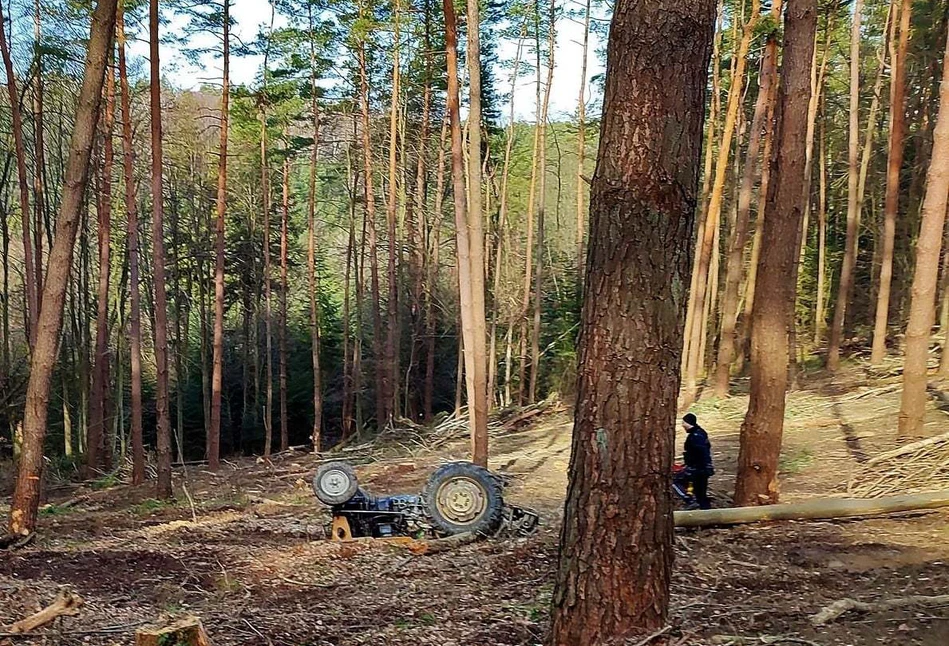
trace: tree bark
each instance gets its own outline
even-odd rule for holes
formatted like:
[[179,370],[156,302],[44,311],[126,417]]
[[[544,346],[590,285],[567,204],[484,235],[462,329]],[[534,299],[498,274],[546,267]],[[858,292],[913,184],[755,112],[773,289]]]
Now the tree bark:
[[387,281],[388,285],[386,338],[385,345],[385,368],[383,374],[383,392],[379,395],[383,398],[385,409],[385,419],[379,421],[382,426],[389,425],[397,411],[399,366],[397,347],[398,312],[397,251],[397,210],[398,130],[400,87],[400,0],[395,0],[393,11],[393,53],[392,82],[389,127],[387,206],[386,216],[389,248],[388,252]]
[[767,215],[764,224],[751,324],[751,388],[749,407],[742,426],[735,500],[740,506],[776,502],[778,498],[777,472],[783,427],[786,391],[788,383],[788,335],[792,317],[795,291],[793,266],[798,260],[795,242],[801,229],[804,205],[807,110],[811,92],[810,74],[817,20],[816,0],[789,0],[786,19],[784,53],[776,112],[774,150],[771,162],[773,177],[767,193]]
[[[643,3],[621,0],[615,4],[607,52],[607,74],[597,166],[591,186],[591,219],[579,349],[578,397],[558,574],[554,595],[551,645],[604,645],[666,624],[672,563],[672,525],[670,479],[683,326],[691,261],[692,232],[699,178],[706,84],[716,6],[710,0],[685,6],[671,2]],[[674,138],[657,124],[677,124]]]
[[289,141],[285,130],[284,140],[286,148],[283,162],[282,183],[282,200],[280,250],[280,310],[278,347],[279,355],[279,376],[280,438],[280,451],[286,451],[289,447],[289,439],[287,397],[287,353],[288,313],[287,308],[288,276],[288,231],[289,209],[289,177],[290,171],[289,148]]
[[105,72],[112,49],[116,11],[116,0],[100,0],[93,13],[84,74],[78,99],[75,122],[66,169],[54,244],[50,251],[47,278],[43,295],[44,302],[36,328],[36,343],[32,355],[23,424],[23,442],[16,484],[11,503],[9,528],[12,535],[32,532],[36,524],[43,464],[43,446],[46,432],[50,384],[58,349],[66,291],[69,280],[74,245],[89,174],[90,158],[98,121]]
[[16,75],[13,67],[9,44],[7,40],[4,15],[0,6],[0,50],[5,68],[6,84],[11,113],[11,123],[16,161],[19,195],[19,202],[22,221],[22,236],[24,260],[24,284],[26,305],[25,330],[29,348],[33,349],[39,313],[39,294],[35,280],[34,251],[30,233],[29,218],[30,212],[29,185],[19,93],[16,84]]
[[[730,373],[738,352],[737,328],[740,290],[743,271],[742,264],[747,241],[754,185],[765,124],[771,110],[772,88],[777,80],[778,43],[776,34],[770,34],[766,42],[759,75],[759,87],[750,129],[749,141],[741,176],[734,233],[731,237],[726,263],[726,273],[722,305],[721,327],[714,390],[716,397],[728,396]],[[780,21],[782,1],[778,0],[772,6],[771,17],[776,21]],[[770,161],[765,157],[760,164],[765,165]]]
[[[470,1],[467,5],[467,45],[466,56],[469,82],[468,144],[468,199],[467,210],[461,210],[465,217],[469,261],[470,303],[469,334],[465,341],[466,380],[473,463],[486,467],[488,462],[487,411],[485,284],[485,260],[482,203],[481,130],[481,77],[479,4]],[[459,215],[456,199],[456,224]],[[463,241],[458,237],[459,248]]]
[[156,369],[156,399],[158,474],[157,483],[158,497],[172,498],[171,465],[171,428],[169,408],[167,318],[167,305],[165,271],[163,200],[163,156],[160,71],[159,56],[159,15],[158,0],[149,0],[150,51],[150,112],[152,167],[151,172],[153,209],[152,240],[155,324],[154,345]]
[[223,41],[222,45],[223,63],[222,86],[220,117],[220,134],[215,231],[215,286],[211,399],[211,417],[206,440],[206,451],[209,469],[213,471],[219,469],[220,459],[220,436],[223,380],[224,324],[225,225],[225,220],[227,201],[227,162],[230,80],[229,74],[230,54],[229,42],[230,28],[230,0],[223,0]]
[[860,29],[863,0],[855,0],[851,32],[850,63],[850,101],[849,124],[848,165],[848,207],[844,257],[841,269],[835,312],[830,335],[826,366],[832,372],[838,370],[840,363],[840,348],[842,340],[844,323],[856,260],[860,202],[859,197],[859,150],[860,140],[859,125]]
[[[319,281],[316,266],[316,240],[317,168],[319,156],[319,136],[320,118],[316,67],[315,38],[312,5],[308,4],[308,14],[311,74],[310,85],[313,136],[308,193],[308,274],[311,344],[311,355],[313,375],[313,425],[311,431],[311,441],[314,452],[319,452],[321,439],[323,406],[320,355]],[[349,257],[347,256],[347,275],[349,270]],[[348,250],[351,251],[351,237]]]
[[[871,355],[871,365],[879,365],[885,359],[889,306],[893,267],[893,255],[899,206],[900,175],[903,161],[905,129],[906,60],[908,56],[912,0],[899,0],[901,4],[899,15],[898,43],[893,57],[890,93],[890,124],[886,190],[884,206],[884,221],[881,263]],[[890,10],[895,22],[897,12]]]
[[111,66],[107,69],[105,84],[105,100],[103,126],[103,162],[101,184],[97,202],[98,228],[98,254],[99,268],[97,296],[96,335],[93,365],[90,404],[90,423],[87,432],[87,447],[84,471],[85,478],[91,478],[109,462],[105,438],[107,428],[105,414],[109,369],[109,339],[108,330],[111,232],[112,190],[112,181],[114,157],[113,135],[115,94],[114,72]]
[[922,217],[919,235],[916,242],[916,261],[909,318],[906,333],[904,367],[902,381],[903,385],[898,430],[900,438],[917,437],[923,434],[927,399],[927,384],[930,337],[934,321],[936,296],[949,190],[949,39],[947,41],[940,92],[939,109],[934,131],[932,153],[927,175],[926,193],[922,209]]

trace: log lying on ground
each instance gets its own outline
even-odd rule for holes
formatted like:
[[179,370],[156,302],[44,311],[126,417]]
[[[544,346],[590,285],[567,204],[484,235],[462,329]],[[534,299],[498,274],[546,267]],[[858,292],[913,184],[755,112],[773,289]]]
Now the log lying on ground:
[[61,616],[72,616],[77,615],[84,599],[74,593],[63,591],[57,597],[53,603],[38,612],[11,625],[3,631],[9,634],[21,634],[30,632],[51,622]]
[[187,617],[166,625],[139,629],[136,633],[135,646],[164,646],[170,644],[177,646],[211,646],[211,643],[200,620],[195,617]]
[[873,516],[899,512],[933,509],[949,506],[949,489],[937,492],[913,494],[872,499],[834,498],[817,499],[804,502],[750,507],[687,511],[676,511],[674,515],[676,527],[695,527],[729,525],[767,521],[832,519],[850,517]]
[[873,612],[883,612],[905,608],[935,608],[949,605],[949,595],[927,596],[914,595],[875,602],[862,602],[848,598],[838,600],[832,603],[810,618],[812,624],[816,626],[822,626],[835,620],[851,611],[855,611],[868,613]]
[[437,539],[421,541],[415,541],[407,547],[414,555],[427,555],[451,550],[475,542],[479,539],[479,535],[471,532],[463,533]]

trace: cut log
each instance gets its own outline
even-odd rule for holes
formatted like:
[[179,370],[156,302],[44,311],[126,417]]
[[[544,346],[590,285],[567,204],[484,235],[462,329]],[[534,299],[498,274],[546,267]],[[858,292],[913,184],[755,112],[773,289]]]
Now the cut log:
[[38,612],[11,625],[3,631],[9,634],[21,634],[30,632],[49,623],[62,616],[72,616],[77,615],[84,600],[76,594],[62,590],[53,603]]
[[139,629],[136,633],[135,646],[166,646],[170,644],[177,646],[211,646],[211,643],[199,619],[195,617],[187,617],[166,625]]
[[891,513],[941,508],[949,506],[949,489],[937,492],[904,495],[872,499],[826,498],[795,503],[747,507],[673,512],[676,527],[692,527],[715,526],[784,520],[810,520],[883,515]]
[[914,595],[875,602],[862,602],[848,598],[838,600],[832,603],[811,617],[811,623],[815,626],[821,626],[834,621],[850,611],[855,611],[868,613],[873,612],[883,612],[905,608],[935,608],[949,605],[949,595],[927,596]]

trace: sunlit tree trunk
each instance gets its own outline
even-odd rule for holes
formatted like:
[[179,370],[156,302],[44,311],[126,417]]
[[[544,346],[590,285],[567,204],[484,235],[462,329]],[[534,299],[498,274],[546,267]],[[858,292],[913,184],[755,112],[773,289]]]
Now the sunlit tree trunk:
[[760,2],[753,0],[749,18],[743,27],[742,35],[735,54],[736,62],[726,105],[725,117],[711,189],[703,234],[697,253],[696,269],[698,273],[695,283],[696,292],[693,302],[692,328],[689,333],[690,340],[689,353],[687,357],[683,405],[688,406],[697,396],[698,379],[705,360],[701,352],[706,334],[706,319],[704,315],[708,293],[709,271],[713,254],[719,254],[713,243],[720,228],[720,220],[725,184],[727,177],[731,146],[741,107],[747,55],[754,35],[754,29],[760,14]]
[[584,12],[584,33],[582,47],[580,85],[578,101],[577,142],[577,176],[576,180],[577,202],[576,208],[577,228],[576,240],[577,268],[577,286],[582,289],[584,256],[583,252],[585,199],[584,201],[585,183],[583,176],[585,159],[586,99],[586,85],[592,0],[586,0]]
[[[318,295],[319,285],[316,267],[316,244],[317,168],[319,156],[319,137],[320,119],[316,67],[315,39],[312,9],[312,5],[308,4],[311,76],[310,83],[313,138],[311,157],[308,193],[308,274],[311,344],[311,356],[313,375],[313,425],[311,431],[311,441],[314,452],[319,452],[322,426],[322,412],[323,406],[320,355],[320,324]],[[348,297],[348,281],[350,246],[347,253],[346,286]]]
[[907,326],[901,402],[898,431],[901,438],[917,437],[923,434],[927,399],[927,385],[930,339],[934,318],[939,269],[949,192],[949,40],[947,40],[939,102],[939,110],[933,135],[933,145],[931,159],[927,174],[926,194],[922,208],[922,218],[919,235],[916,242],[916,260],[909,320]]
[[[12,534],[32,533],[36,524],[43,464],[43,447],[46,432],[50,384],[56,359],[63,318],[64,301],[69,280],[74,248],[89,172],[91,151],[95,137],[106,67],[111,57],[116,11],[116,0],[100,0],[93,13],[85,67],[78,99],[73,133],[66,168],[54,243],[50,251],[47,276],[43,296],[44,303],[37,324],[22,429],[23,440],[15,489],[11,500],[9,529]],[[1,43],[8,72],[12,70],[4,37]],[[14,89],[12,102],[16,105],[16,94]]]
[[[898,42],[892,57],[890,89],[890,122],[887,164],[887,178],[884,208],[884,220],[881,263],[871,355],[871,365],[879,365],[885,359],[886,345],[896,228],[899,208],[900,174],[902,167],[904,149],[905,123],[906,63],[908,57],[912,0],[906,0],[894,0],[894,10],[890,10],[894,21],[899,17]],[[899,11],[895,11],[896,1],[901,3]]]
[[209,469],[215,470],[219,467],[220,457],[220,442],[224,349],[224,284],[225,262],[225,219],[227,204],[227,152],[228,146],[230,82],[229,70],[230,60],[230,0],[223,0],[222,39],[223,71],[220,116],[220,132],[215,229],[214,316],[210,427],[207,431],[206,448]]
[[389,121],[388,178],[386,216],[389,247],[387,273],[388,292],[387,303],[387,320],[385,346],[385,365],[383,370],[382,391],[379,395],[384,401],[385,417],[379,420],[380,426],[389,425],[397,411],[398,393],[399,362],[397,357],[398,303],[397,260],[397,207],[398,133],[400,86],[400,0],[395,0],[393,11],[393,28],[392,83]]
[[[590,230],[580,335],[578,393],[567,497],[560,539],[559,569],[554,589],[551,646],[593,646],[638,641],[637,634],[650,633],[666,625],[672,572],[673,530],[670,487],[681,347],[691,259],[692,233],[699,179],[707,73],[715,17],[713,0],[684,6],[670,2],[643,3],[620,0],[615,4],[607,52],[607,73],[597,165],[591,186]],[[655,123],[677,123],[677,137],[669,139]]]
[[752,505],[776,502],[778,498],[777,471],[782,437],[788,376],[788,335],[793,310],[795,287],[792,265],[798,260],[796,245],[803,217],[806,152],[807,109],[811,93],[810,68],[812,61],[817,18],[816,0],[789,0],[786,20],[781,78],[776,110],[773,157],[771,161],[773,177],[767,192],[767,214],[764,222],[754,304],[751,321],[751,379],[749,407],[742,426],[735,500],[739,505]]

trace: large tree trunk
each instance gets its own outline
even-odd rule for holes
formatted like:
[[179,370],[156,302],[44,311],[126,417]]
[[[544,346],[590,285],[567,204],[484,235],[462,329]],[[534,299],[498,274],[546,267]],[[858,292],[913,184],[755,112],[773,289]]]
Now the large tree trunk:
[[842,340],[845,317],[856,260],[860,202],[859,197],[859,124],[860,30],[862,7],[862,0],[855,0],[851,32],[850,63],[850,99],[848,161],[848,199],[847,222],[844,257],[841,269],[835,312],[832,324],[826,363],[828,370],[835,371],[840,367],[840,347]]
[[725,117],[702,239],[698,248],[696,291],[693,302],[692,328],[689,332],[690,342],[689,352],[686,362],[686,372],[683,405],[688,406],[696,399],[698,377],[704,363],[702,339],[707,335],[707,320],[703,315],[706,305],[712,256],[719,253],[714,243],[720,229],[721,212],[730,154],[739,112],[741,108],[747,55],[754,35],[754,29],[760,14],[759,0],[752,0],[751,13],[743,28],[742,36],[735,54],[736,62],[728,95]]
[[[129,288],[131,297],[130,314],[131,412],[130,428],[133,462],[132,481],[136,486],[144,481],[145,472],[142,421],[141,328],[139,270],[139,224],[134,175],[134,154],[130,94],[125,53],[124,2],[120,2],[117,18],[118,58],[120,85],[120,100],[122,111],[123,166],[127,225],[127,248],[129,272]],[[119,368],[116,373],[121,376],[123,371]]]
[[[320,356],[319,301],[318,297],[319,285],[316,267],[316,219],[317,167],[319,156],[319,132],[320,120],[316,68],[315,40],[312,5],[308,4],[308,18],[310,45],[311,78],[310,83],[313,138],[308,193],[308,275],[311,345],[311,355],[313,375],[313,425],[311,431],[311,441],[314,452],[319,452],[323,410]],[[349,256],[347,256],[347,275],[349,270]]]
[[[771,108],[772,89],[777,79],[778,42],[776,34],[771,34],[766,42],[759,75],[758,94],[750,128],[749,141],[741,176],[734,233],[731,237],[726,264],[726,274],[722,305],[721,328],[714,387],[716,397],[728,396],[731,369],[738,352],[737,323],[738,319],[743,258],[747,241],[752,200],[765,124]],[[772,6],[771,17],[779,22],[781,14],[781,0],[777,0]],[[770,162],[766,157],[761,163],[765,165]]]
[[47,277],[36,332],[36,342],[31,362],[23,424],[23,441],[16,484],[10,508],[10,533],[19,534],[33,531],[36,524],[43,464],[43,448],[47,424],[50,384],[58,349],[66,290],[69,280],[73,251],[89,173],[91,151],[95,137],[105,73],[112,49],[117,0],[100,0],[93,14],[87,55],[67,164],[55,239],[50,252]]
[[[481,132],[481,68],[479,32],[480,28],[479,5],[470,1],[467,5],[467,46],[466,55],[469,83],[468,146],[468,204],[459,203],[457,194],[455,200],[459,267],[466,261],[469,266],[459,270],[460,289],[462,296],[462,319],[464,343],[466,387],[472,450],[472,463],[487,467],[488,459],[485,294],[484,268],[485,264],[482,203]],[[453,191],[465,190],[464,179],[457,176],[456,167],[461,165],[460,133],[456,161],[455,129],[453,124],[452,134]],[[448,20],[455,21],[453,0],[445,0],[446,28],[446,41],[449,37]],[[449,95],[452,83],[457,84],[457,60],[455,73],[451,71],[451,56],[457,56],[457,47],[453,55],[449,45]],[[455,85],[455,112],[452,116],[458,120],[457,85]],[[468,307],[463,304],[466,297],[470,300]]]
[[99,198],[97,202],[98,220],[98,255],[99,267],[97,299],[96,333],[90,401],[90,422],[87,432],[87,447],[84,471],[86,478],[92,478],[103,466],[107,466],[110,461],[106,454],[106,418],[105,413],[109,374],[109,301],[112,193],[112,181],[114,157],[113,131],[114,123],[115,88],[113,67],[108,67],[106,77],[106,98],[103,125],[103,164]]
[[19,195],[24,262],[25,316],[26,337],[32,350],[35,340],[36,327],[39,315],[39,294],[35,280],[34,259],[34,251],[30,233],[29,218],[30,211],[29,185],[19,92],[16,85],[16,76],[13,66],[10,49],[6,35],[6,21],[0,6],[0,55],[2,55],[6,78],[6,85],[11,113],[11,123],[16,160]]
[[227,160],[229,109],[229,62],[230,0],[223,0],[223,36],[222,48],[223,58],[222,93],[220,113],[220,134],[215,231],[214,317],[211,398],[211,417],[206,439],[206,451],[209,470],[215,470],[219,467],[220,455],[220,436],[223,380],[224,324],[225,223],[227,200]]
[[927,174],[927,188],[923,206],[919,236],[916,242],[916,262],[912,290],[912,300],[906,333],[902,396],[898,428],[900,437],[915,437],[923,434],[927,397],[927,384],[930,337],[934,320],[936,295],[949,189],[949,39],[947,41],[940,92],[939,110],[935,126],[931,159]]
[[879,365],[884,360],[886,353],[886,343],[896,229],[899,207],[900,176],[903,162],[905,127],[906,61],[908,55],[912,0],[900,0],[901,6],[898,12],[890,10],[893,21],[899,13],[899,25],[898,42],[891,65],[892,73],[890,89],[890,124],[886,190],[884,206],[884,220],[881,263],[871,355],[871,365]]
[[782,436],[788,373],[788,335],[792,317],[795,290],[793,266],[798,261],[796,244],[803,218],[804,200],[807,112],[811,91],[810,73],[816,28],[816,0],[790,0],[786,17],[784,53],[776,112],[772,174],[767,196],[767,214],[764,224],[751,324],[751,393],[749,407],[742,428],[735,499],[740,506],[777,502],[777,470]]
[[[607,52],[607,76],[597,165],[591,188],[591,218],[579,348],[578,394],[565,514],[560,540],[561,557],[555,590],[551,644],[558,646],[598,646],[663,626],[667,617],[673,550],[670,480],[683,327],[691,262],[692,231],[699,177],[706,83],[715,15],[712,0],[685,6],[672,2],[642,3],[620,0],[615,6]],[[676,137],[670,139],[659,123],[677,123]]]
[[171,464],[171,429],[169,407],[168,368],[167,312],[164,241],[162,164],[163,160],[159,50],[159,17],[158,0],[149,0],[150,49],[150,110],[152,163],[151,174],[153,207],[152,240],[155,324],[154,337],[154,346],[156,369],[156,401],[158,470],[157,491],[159,497],[168,498],[172,497]]

